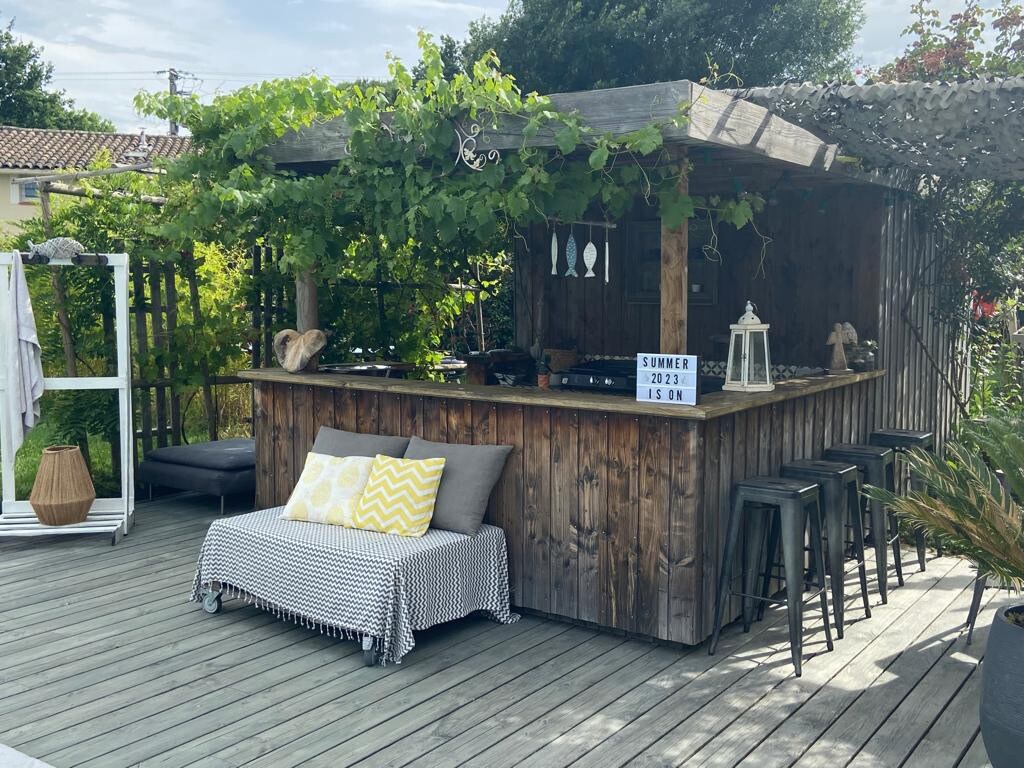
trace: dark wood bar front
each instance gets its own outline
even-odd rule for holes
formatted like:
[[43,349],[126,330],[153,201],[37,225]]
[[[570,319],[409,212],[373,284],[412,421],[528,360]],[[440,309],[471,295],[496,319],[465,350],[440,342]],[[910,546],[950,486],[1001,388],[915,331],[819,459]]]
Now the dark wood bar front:
[[748,476],[777,473],[781,464],[796,458],[817,457],[831,444],[864,441],[874,423],[873,394],[880,371],[840,377],[820,377],[782,383],[770,394],[711,393],[696,407],[651,405],[616,396],[391,380],[329,374],[288,374],[278,370],[250,370],[239,375],[254,382],[258,509],[286,503],[320,425],[360,432],[410,436],[451,443],[514,445],[514,450],[490,502],[487,521],[503,528],[508,540],[513,601],[518,607],[666,640],[696,645],[710,635],[713,603],[729,491],[733,483]]

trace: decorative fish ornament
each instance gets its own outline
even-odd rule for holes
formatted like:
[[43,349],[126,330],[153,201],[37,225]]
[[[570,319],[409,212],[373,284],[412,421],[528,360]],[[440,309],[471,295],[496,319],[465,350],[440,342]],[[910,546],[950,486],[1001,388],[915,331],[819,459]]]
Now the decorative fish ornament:
[[553,228],[552,232],[551,243],[551,275],[557,276],[558,272],[557,269],[557,265],[559,250],[557,233]]
[[607,229],[605,234],[604,265],[604,280],[605,284],[609,284],[609,242]]
[[576,271],[577,255],[577,247],[574,235],[570,232],[566,247],[566,256],[568,265],[568,269],[564,276],[568,277],[580,277]]
[[49,259],[64,258],[72,258],[84,252],[85,248],[81,243],[74,239],[66,237],[56,237],[39,244],[28,242],[30,256],[41,256]]
[[584,277],[589,278],[597,277],[593,269],[597,261],[597,250],[592,240],[592,229],[591,233],[588,237],[588,242],[585,247],[583,253],[583,260],[586,270]]

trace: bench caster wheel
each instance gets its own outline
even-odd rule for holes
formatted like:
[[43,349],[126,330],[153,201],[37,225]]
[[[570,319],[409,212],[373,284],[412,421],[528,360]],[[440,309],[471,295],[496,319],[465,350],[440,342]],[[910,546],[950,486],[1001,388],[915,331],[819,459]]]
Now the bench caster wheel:
[[222,607],[222,597],[221,592],[208,590],[204,593],[202,603],[203,610],[208,613],[213,614],[218,613]]
[[377,661],[373,638],[367,636],[362,639],[362,646],[363,662],[365,666],[370,667],[374,666]]

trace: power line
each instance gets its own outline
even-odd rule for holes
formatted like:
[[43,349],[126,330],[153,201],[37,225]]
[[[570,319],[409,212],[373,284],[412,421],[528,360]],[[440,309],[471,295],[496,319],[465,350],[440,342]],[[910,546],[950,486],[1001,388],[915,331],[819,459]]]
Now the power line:
[[[341,74],[318,72],[312,69],[301,72],[280,72],[276,73],[212,71],[179,72],[180,76],[201,77],[215,77],[233,81],[246,81],[250,78],[289,78],[315,74],[339,80],[383,79],[388,76],[382,73],[372,74]],[[52,80],[94,80],[115,79],[136,80],[146,76],[164,76],[169,70],[149,70],[147,71],[90,71],[59,73],[53,75]]]

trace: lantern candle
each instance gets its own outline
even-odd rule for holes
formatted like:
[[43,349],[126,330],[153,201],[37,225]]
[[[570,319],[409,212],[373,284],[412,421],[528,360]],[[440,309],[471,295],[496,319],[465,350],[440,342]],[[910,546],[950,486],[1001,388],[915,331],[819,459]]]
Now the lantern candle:
[[730,325],[730,341],[726,373],[726,381],[722,389],[729,391],[772,391],[774,387],[771,375],[771,367],[767,333],[770,326],[760,320],[754,312],[754,305],[748,300],[744,313],[735,324]]

